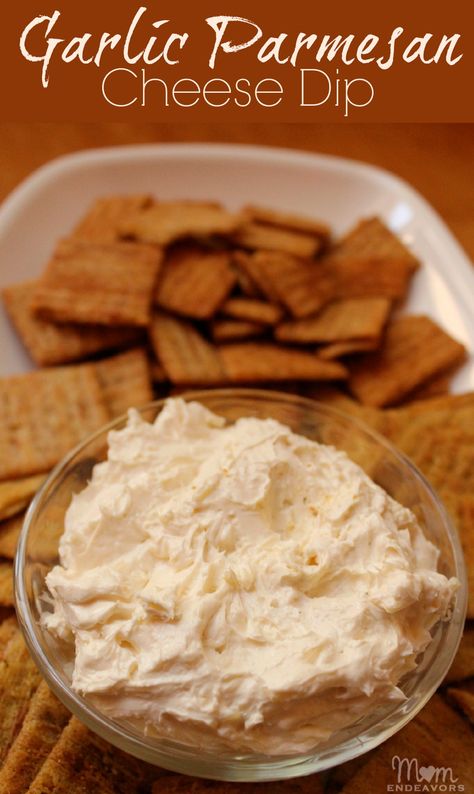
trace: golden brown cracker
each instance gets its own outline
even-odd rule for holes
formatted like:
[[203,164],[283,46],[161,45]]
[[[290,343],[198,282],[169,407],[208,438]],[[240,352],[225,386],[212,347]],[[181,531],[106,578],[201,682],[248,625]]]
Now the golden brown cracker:
[[418,260],[396,235],[392,233],[380,218],[370,218],[362,221],[344,237],[325,257],[325,262],[334,274],[337,295],[341,298],[358,297],[385,297],[396,300],[405,296],[411,277],[419,264]]
[[266,325],[275,325],[282,318],[283,312],[280,306],[268,302],[244,297],[234,297],[225,301],[220,308],[221,314],[239,320]]
[[350,391],[364,404],[379,407],[395,404],[427,380],[463,361],[465,354],[465,348],[445,332],[429,318],[424,316],[402,316],[392,321],[387,327],[383,345],[379,351],[362,356],[351,366],[349,384]]
[[34,475],[34,476],[13,480],[0,482],[0,522],[20,512],[25,509],[45,479],[44,475]]
[[344,379],[347,373],[344,367],[336,362],[330,362],[319,360],[315,354],[290,348],[286,348],[270,343],[246,342],[246,343],[222,345],[218,348],[223,365],[230,382],[238,383],[255,382],[270,380],[335,380]]
[[278,211],[270,208],[253,205],[247,205],[242,209],[242,214],[247,218],[261,224],[284,229],[291,231],[304,233],[318,238],[324,242],[328,241],[330,234],[330,228],[327,224],[309,217],[283,211]]
[[38,282],[32,301],[32,310],[41,317],[61,323],[71,323],[120,326],[146,326],[150,321],[152,297],[161,262],[161,253],[156,247],[130,242],[100,243],[89,243],[71,238],[60,242],[48,264],[45,272]]
[[58,739],[70,716],[69,712],[51,692],[46,683],[42,681],[33,695],[20,730],[9,750],[3,766],[0,771],[0,790],[12,794],[24,794],[33,780]]
[[445,683],[451,683],[461,681],[468,678],[474,677],[474,626],[468,625],[465,629],[457,653],[445,679]]
[[152,204],[152,198],[144,193],[135,195],[111,196],[98,198],[91,206],[72,232],[72,236],[89,242],[106,243],[117,241],[120,237],[120,231],[122,224],[126,223],[130,216]]
[[246,219],[233,235],[233,240],[237,245],[250,250],[261,250],[279,252],[303,258],[312,258],[322,249],[322,238],[308,234],[252,221]]
[[2,292],[6,310],[24,346],[35,363],[41,366],[55,365],[77,361],[95,353],[123,347],[137,340],[140,332],[135,328],[115,328],[103,326],[82,326],[71,324],[59,324],[39,318],[32,309],[32,300],[37,287],[38,281],[29,281],[6,288]]
[[112,746],[91,732],[73,716],[66,726],[29,787],[28,794],[86,794],[86,792],[105,794],[141,794],[160,773],[158,769],[148,765]]
[[120,229],[122,234],[146,242],[164,246],[184,238],[205,238],[215,235],[227,235],[235,229],[237,222],[237,217],[230,213],[217,203],[209,202],[185,201],[156,202],[151,206],[130,215],[128,219],[122,223]]
[[194,246],[186,246],[174,251],[166,258],[161,276],[156,289],[154,299],[155,304],[172,312],[196,319],[207,319],[213,316],[229,294],[236,282],[236,275],[230,264],[230,254],[224,251],[205,250]]
[[15,554],[19,536],[23,525],[24,517],[24,513],[20,513],[0,523],[0,557],[13,560]]
[[350,299],[331,302],[327,305],[315,316],[281,323],[275,330],[275,337],[281,341],[306,343],[315,342],[338,342],[350,340],[364,340],[377,341],[381,335],[389,314],[391,306],[390,301],[384,298],[365,298],[361,299]]
[[356,257],[369,257],[374,256],[383,260],[405,260],[412,270],[416,270],[419,266],[420,262],[413,252],[407,247],[397,235],[390,230],[380,217],[371,217],[360,221],[344,236],[336,247],[334,252],[337,257],[347,256]]
[[0,560],[0,606],[7,607],[14,606],[13,581],[13,567],[11,561],[7,560]]
[[251,255],[242,255],[239,259],[240,266],[245,270],[271,302],[282,303],[294,317],[304,317],[317,312],[332,299],[333,295],[332,275],[327,270],[317,262],[312,263],[284,253],[276,252],[259,251]]
[[198,385],[213,384],[225,382],[226,378],[222,363],[215,347],[208,342],[190,323],[158,311],[154,316],[150,329],[150,337],[156,355],[171,382],[177,385]]
[[215,318],[211,325],[211,333],[213,340],[217,343],[250,338],[262,335],[267,331],[267,327],[259,323],[243,320],[220,318]]
[[[433,768],[432,784],[443,784],[443,778],[435,770],[452,769],[452,781],[455,777],[466,789],[474,775],[474,761],[472,735],[468,725],[440,696],[435,695],[417,716],[402,729],[375,750],[370,759],[350,781],[342,789],[343,794],[363,794],[389,791],[397,785],[420,785],[424,784],[423,769],[429,774]],[[401,776],[399,782],[398,775],[399,764],[403,758],[414,759],[408,779],[406,764],[401,766]],[[451,781],[446,778],[446,786]]]
[[109,420],[109,415],[93,365],[81,365],[42,370],[26,374],[0,379],[0,446],[2,453],[0,460],[0,481],[47,471],[53,467],[62,456],[86,436]]
[[137,348],[100,361],[93,365],[108,409],[111,417],[117,417],[124,413],[131,407],[138,407],[150,402],[153,398],[150,369],[147,355],[143,349]]
[[0,664],[0,713],[2,717],[0,721],[0,765],[2,764],[10,747],[18,734],[27,711],[31,697],[36,690],[41,680],[40,673],[29,654],[19,629],[18,628],[9,641]]

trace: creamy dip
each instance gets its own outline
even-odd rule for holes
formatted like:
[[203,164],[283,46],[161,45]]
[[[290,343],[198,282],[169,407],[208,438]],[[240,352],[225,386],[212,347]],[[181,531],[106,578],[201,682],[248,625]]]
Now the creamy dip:
[[73,687],[114,718],[127,719],[154,733],[210,749],[271,754],[294,754],[307,751],[381,704],[405,698],[397,685],[430,640],[430,628],[447,614],[458,582],[437,572],[438,551],[424,536],[413,514],[392,499],[340,450],[313,442],[272,419],[242,418],[231,425],[196,402],[170,399],[152,425],[131,409],[126,428],[109,433],[108,460],[94,467],[92,479],[68,508],[60,549],[60,564],[48,574],[47,583],[54,600],[54,613],[46,618],[47,627],[60,638],[75,641]]

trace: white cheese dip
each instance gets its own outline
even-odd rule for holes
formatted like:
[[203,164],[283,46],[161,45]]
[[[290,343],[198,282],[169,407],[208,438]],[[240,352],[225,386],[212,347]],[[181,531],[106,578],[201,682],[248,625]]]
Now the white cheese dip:
[[75,641],[73,687],[114,718],[131,720],[148,731],[206,748],[269,754],[294,754],[307,751],[382,703],[404,699],[397,684],[430,640],[429,628],[446,615],[458,583],[437,572],[438,551],[424,536],[412,513],[394,501],[343,453],[300,436],[273,419],[241,418],[231,426],[196,402],[170,399],[152,425],[131,409],[126,428],[109,433],[108,460],[95,466],[90,483],[71,501],[60,546],[60,563],[46,577],[54,602],[54,613],[45,618],[48,628],[60,637]]

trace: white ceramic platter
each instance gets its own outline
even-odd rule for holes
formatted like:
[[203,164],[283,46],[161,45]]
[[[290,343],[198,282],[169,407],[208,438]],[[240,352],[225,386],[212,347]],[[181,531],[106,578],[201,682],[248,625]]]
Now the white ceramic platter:
[[[453,386],[457,392],[474,388],[474,270],[468,258],[435,211],[414,189],[394,175],[374,167],[348,160],[281,149],[249,146],[204,144],[157,144],[89,150],[57,159],[36,171],[11,194],[0,209],[0,287],[39,275],[58,238],[66,235],[95,197],[117,193],[150,192],[162,199],[218,199],[233,210],[249,202],[313,216],[329,223],[337,235],[342,233],[362,217],[377,214],[410,246],[425,264],[415,277],[406,310],[430,315],[469,349],[471,357],[456,377]],[[27,371],[33,366],[0,308],[0,375]]]

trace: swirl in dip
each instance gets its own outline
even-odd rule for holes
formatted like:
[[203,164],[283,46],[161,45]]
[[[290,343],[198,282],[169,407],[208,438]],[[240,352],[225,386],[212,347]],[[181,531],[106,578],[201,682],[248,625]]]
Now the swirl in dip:
[[190,744],[234,752],[297,754],[308,751],[384,702],[405,697],[397,685],[403,675],[415,667],[417,655],[430,643],[430,628],[448,612],[458,582],[437,572],[438,551],[424,536],[413,514],[392,499],[340,450],[308,440],[273,419],[242,418],[231,425],[199,404],[171,398],[152,425],[131,409],[126,428],[109,433],[108,460],[95,466],[90,483],[71,501],[60,546],[60,563],[47,576],[55,611],[46,618],[47,627],[60,638],[75,641],[73,687],[113,718],[129,720],[147,731]]

